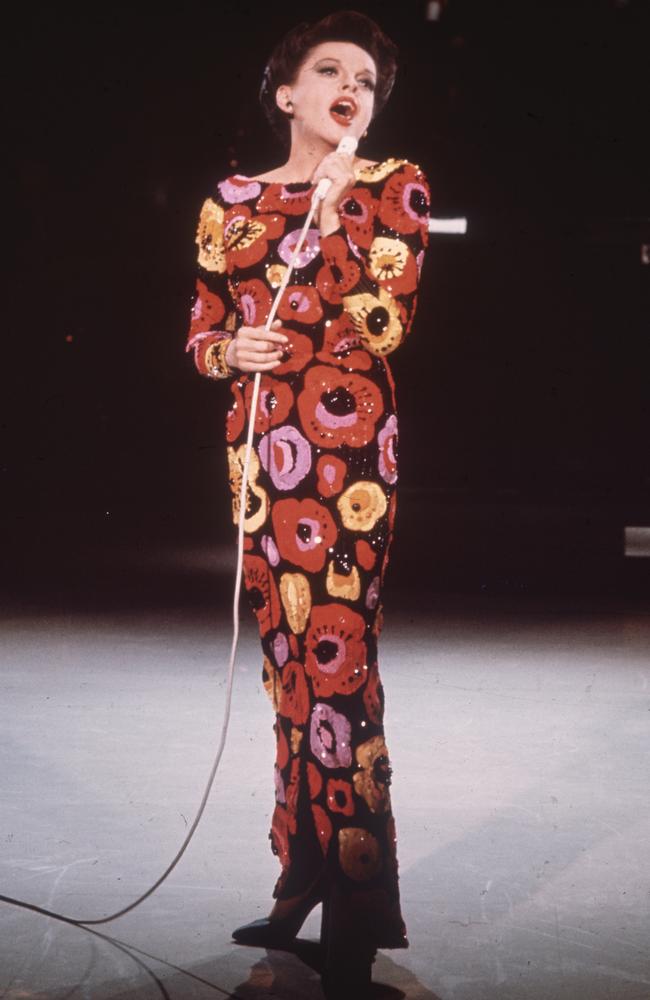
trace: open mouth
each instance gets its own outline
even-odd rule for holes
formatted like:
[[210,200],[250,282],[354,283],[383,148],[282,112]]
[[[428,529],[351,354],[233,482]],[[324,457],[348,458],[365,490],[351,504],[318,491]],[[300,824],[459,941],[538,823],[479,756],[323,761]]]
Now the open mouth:
[[351,100],[345,99],[340,99],[330,107],[330,115],[338,123],[346,126],[350,124],[356,113],[356,105]]

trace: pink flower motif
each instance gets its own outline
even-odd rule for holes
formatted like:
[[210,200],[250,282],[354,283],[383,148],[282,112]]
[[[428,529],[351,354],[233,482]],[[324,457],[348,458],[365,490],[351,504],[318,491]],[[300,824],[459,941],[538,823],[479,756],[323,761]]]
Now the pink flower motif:
[[366,595],[366,608],[373,610],[377,604],[379,597],[380,580],[379,576],[375,576],[369,586]]
[[280,769],[277,763],[274,763],[275,798],[276,802],[284,804],[286,803],[286,795],[285,788]]
[[236,204],[257,197],[261,190],[261,186],[259,182],[250,180],[243,175],[236,174],[220,183],[218,187],[224,201],[230,204]]
[[269,562],[273,566],[277,566],[279,562],[280,558],[278,550],[273,539],[270,535],[264,535],[261,540],[261,546]]
[[288,659],[289,653],[289,648],[287,639],[284,633],[278,632],[272,643],[274,657],[279,668],[282,667]]
[[352,755],[350,743],[351,731],[351,723],[344,715],[335,711],[330,705],[318,702],[312,711],[310,727],[310,746],[313,754],[327,768],[348,767],[352,764]]
[[378,445],[379,453],[378,460],[379,472],[386,482],[392,484],[397,481],[397,460],[396,449],[398,434],[397,418],[395,414],[391,414],[378,434]]
[[[302,248],[295,261],[294,268],[302,268],[306,266],[317,256],[320,251],[320,229],[308,229]],[[299,238],[301,230],[297,229],[287,233],[278,246],[278,254],[283,261],[288,264]]]
[[261,462],[277,489],[286,490],[292,489],[306,476],[310,469],[312,458],[311,446],[298,429],[290,425],[285,425],[274,429],[263,435],[259,442],[258,451]]

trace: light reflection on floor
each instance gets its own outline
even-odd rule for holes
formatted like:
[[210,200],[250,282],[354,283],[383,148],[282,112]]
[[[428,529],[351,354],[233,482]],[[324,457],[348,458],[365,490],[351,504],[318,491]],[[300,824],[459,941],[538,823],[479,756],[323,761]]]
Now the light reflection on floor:
[[[406,951],[381,951],[374,969],[374,979],[421,1000],[641,1000],[650,996],[650,966],[647,956],[650,821],[648,739],[650,704],[650,616],[637,610],[603,610],[432,598],[428,610],[387,610],[379,664],[386,693],[386,734],[391,754],[403,907],[412,947]],[[182,839],[201,795],[219,737],[230,636],[228,608],[217,613],[179,608],[96,612],[40,608],[9,613],[2,626],[1,891],[74,916],[100,915],[125,904],[158,877]],[[317,971],[296,955],[243,948],[230,942],[231,928],[269,912],[278,865],[266,839],[273,802],[273,739],[271,707],[261,684],[261,659],[255,630],[244,620],[229,737],[212,799],[190,850],[166,884],[136,912],[100,930],[142,950],[131,955],[86,932],[7,906],[1,908],[0,985],[4,997],[246,997],[322,998]],[[301,935],[317,939],[319,910],[312,912]]]

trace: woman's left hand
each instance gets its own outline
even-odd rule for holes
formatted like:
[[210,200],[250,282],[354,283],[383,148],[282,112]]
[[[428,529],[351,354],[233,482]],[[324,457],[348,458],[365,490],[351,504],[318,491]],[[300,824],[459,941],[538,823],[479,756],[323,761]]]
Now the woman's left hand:
[[311,179],[313,184],[317,184],[319,180],[326,176],[332,183],[325,197],[318,205],[315,214],[316,220],[323,236],[335,229],[341,224],[338,213],[338,206],[347,192],[351,189],[356,182],[353,166],[353,159],[351,155],[333,151],[325,156],[314,172]]

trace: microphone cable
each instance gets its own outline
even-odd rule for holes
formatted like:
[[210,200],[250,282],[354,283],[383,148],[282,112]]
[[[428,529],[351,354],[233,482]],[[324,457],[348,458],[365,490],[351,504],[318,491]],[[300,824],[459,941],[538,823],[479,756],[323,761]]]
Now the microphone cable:
[[[254,378],[239,502],[238,541],[238,553],[233,605],[233,634],[228,671],[228,679],[221,735],[217,751],[197,812],[177,853],[159,878],[143,893],[128,905],[102,918],[87,919],[67,916],[19,899],[0,894],[0,902],[20,907],[76,926],[91,927],[112,922],[137,908],[157,890],[177,866],[190,843],[205,811],[225,745],[230,716],[236,652],[239,634],[239,604],[243,563],[244,526],[248,485],[248,476],[253,439],[255,420],[262,372],[257,371]],[[265,332],[269,332],[288,282],[312,221],[317,204],[325,195],[332,183],[328,178],[321,178],[312,197],[310,209],[277,292],[264,328]],[[354,136],[348,135],[339,142],[337,153],[354,154],[358,143]]]

